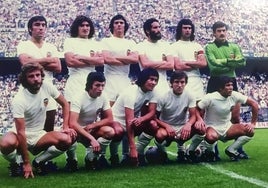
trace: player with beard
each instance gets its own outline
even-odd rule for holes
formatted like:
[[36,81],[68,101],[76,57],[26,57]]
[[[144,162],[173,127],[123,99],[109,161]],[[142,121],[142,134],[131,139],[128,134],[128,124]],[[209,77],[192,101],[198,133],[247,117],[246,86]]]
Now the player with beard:
[[172,56],[171,57],[171,52],[169,43],[162,40],[161,28],[160,24],[158,20],[154,18],[150,18],[144,22],[143,29],[147,39],[137,45],[137,50],[139,53],[139,59],[140,67],[141,69],[148,68],[148,67],[156,69],[159,73],[159,79],[158,84],[156,87],[156,91],[158,91],[160,95],[161,94],[162,94],[170,88],[167,79],[166,71],[169,70],[173,70],[174,66],[174,60]]
[[[34,177],[31,164],[30,163],[30,156],[28,150],[34,155],[39,155],[33,160],[33,164],[38,174],[43,175],[48,173],[47,161],[60,155],[70,147],[76,138],[76,133],[73,129],[69,129],[68,119],[69,121],[69,104],[60,92],[51,83],[43,82],[44,76],[45,76],[43,67],[37,63],[28,63],[22,66],[22,71],[19,77],[19,80],[23,87],[18,92],[15,96],[12,102],[13,115],[15,123],[15,127],[3,136],[0,142],[1,154],[11,163],[9,168],[11,176],[18,176],[22,175],[26,178]],[[49,101],[54,99],[62,106],[63,120],[63,129],[60,131],[53,131],[47,132],[43,129],[45,122],[47,108]],[[22,157],[23,161],[22,167],[17,162],[17,156],[19,153]]]

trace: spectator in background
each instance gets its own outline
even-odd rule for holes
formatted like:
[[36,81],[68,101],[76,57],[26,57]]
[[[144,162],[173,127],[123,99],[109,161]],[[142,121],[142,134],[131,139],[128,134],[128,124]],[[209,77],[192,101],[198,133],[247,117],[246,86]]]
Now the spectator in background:
[[[216,39],[214,41],[207,44],[205,48],[205,51],[207,59],[209,69],[210,73],[210,78],[207,85],[207,93],[210,93],[216,91],[218,86],[220,76],[228,76],[235,79],[236,75],[235,70],[240,67],[247,65],[245,59],[239,46],[232,42],[227,41],[227,30],[228,28],[226,24],[220,21],[216,21],[212,27],[213,31],[213,35]],[[240,123],[240,104],[236,103],[232,110],[232,123]],[[248,155],[244,152],[242,148],[237,151],[240,152],[240,157],[246,159],[248,158]],[[234,80],[234,91],[237,91],[238,89],[236,80]],[[220,160],[216,145],[216,151],[215,149],[216,158]]]

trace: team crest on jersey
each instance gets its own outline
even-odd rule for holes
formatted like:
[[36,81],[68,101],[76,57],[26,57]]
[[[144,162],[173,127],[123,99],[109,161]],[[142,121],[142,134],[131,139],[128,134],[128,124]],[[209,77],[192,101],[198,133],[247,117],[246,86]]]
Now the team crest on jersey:
[[94,121],[98,121],[101,120],[103,115],[103,111],[102,108],[99,108],[96,112],[96,120]]
[[47,107],[48,103],[49,99],[48,101],[48,98],[45,98],[43,101],[45,107]]
[[52,55],[52,53],[51,52],[47,52],[47,57],[51,57]]

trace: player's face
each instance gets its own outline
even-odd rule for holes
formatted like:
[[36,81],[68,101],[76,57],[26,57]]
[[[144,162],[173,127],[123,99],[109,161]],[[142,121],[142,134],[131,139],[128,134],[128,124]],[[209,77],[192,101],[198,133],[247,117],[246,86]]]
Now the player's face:
[[157,41],[161,39],[162,38],[161,31],[161,27],[159,23],[157,22],[153,22],[151,25],[151,29],[149,33],[149,36],[152,41]]
[[34,71],[26,73],[26,77],[28,85],[28,88],[27,89],[32,93],[37,93],[39,90],[42,84],[42,80],[41,71],[39,70],[34,70]]
[[226,41],[227,33],[226,27],[220,27],[219,29],[218,27],[214,33],[215,40],[219,42],[223,42],[222,43]]
[[145,92],[150,91],[152,91],[157,84],[158,82],[158,77],[154,76],[150,76],[141,89]]
[[184,89],[186,85],[186,81],[185,78],[181,78],[183,79],[174,79],[174,80],[171,86],[173,89],[173,93],[176,95],[180,95],[182,94]]
[[224,88],[221,90],[220,91],[221,95],[225,97],[231,96],[233,89],[233,83],[231,82],[227,82],[229,83],[226,83]]
[[192,31],[192,26],[190,25],[184,25],[183,23],[182,28],[182,34],[181,39],[184,40],[190,40],[190,38]]
[[103,90],[105,86],[105,82],[94,81],[94,82],[91,89],[89,90],[89,94],[92,98],[96,98],[100,96],[101,95]]
[[124,20],[120,19],[119,20],[115,20],[113,24],[113,35],[116,37],[120,37],[120,38],[124,36],[125,27],[125,23]]
[[47,29],[46,22],[44,21],[37,21],[33,22],[31,30],[31,34],[33,38],[40,39],[41,39],[45,36],[46,30]]
[[82,22],[78,27],[78,37],[81,38],[88,38],[88,36],[90,32],[90,26],[88,22],[86,21]]

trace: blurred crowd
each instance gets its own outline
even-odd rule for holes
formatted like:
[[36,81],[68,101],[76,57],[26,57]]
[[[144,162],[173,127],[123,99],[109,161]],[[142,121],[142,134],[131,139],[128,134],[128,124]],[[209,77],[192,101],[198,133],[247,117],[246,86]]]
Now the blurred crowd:
[[229,25],[230,33],[229,40],[237,43],[241,46],[245,56],[258,56],[256,57],[268,56],[267,50],[268,44],[266,41],[266,34],[268,21],[267,17],[268,11],[268,2],[265,0],[252,1],[248,0],[196,0],[189,1],[185,0],[109,0],[104,1],[86,0],[50,0],[46,1],[36,0],[21,0],[17,1],[11,0],[0,0],[1,4],[0,11],[0,28],[1,32],[0,49],[0,57],[12,57],[16,56],[16,46],[20,40],[24,40],[28,38],[27,23],[28,19],[34,15],[42,15],[47,18],[49,25],[49,29],[47,33],[46,40],[55,44],[60,52],[63,50],[63,42],[65,38],[69,36],[69,32],[70,24],[77,15],[85,15],[90,17],[94,22],[96,30],[96,40],[110,35],[108,27],[110,19],[113,15],[119,13],[125,16],[128,20],[130,24],[130,28],[126,36],[140,43],[144,38],[144,34],[142,30],[142,25],[145,20],[151,17],[154,17],[160,20],[163,30],[164,38],[170,41],[174,41],[174,31],[178,21],[182,18],[188,18],[192,19],[196,26],[196,39],[203,45],[212,40],[211,24],[218,20],[225,22]]
[[[14,125],[13,118],[11,112],[11,101],[14,95],[17,91],[19,85],[18,80],[16,75],[8,75],[6,76],[0,76],[0,96],[1,100],[0,107],[0,135],[7,131],[6,130]],[[239,90],[240,92],[253,98],[256,100],[262,109],[265,109],[264,113],[267,113],[268,103],[268,77],[265,73],[263,74],[256,74],[255,76],[243,75],[237,78]],[[67,77],[67,76],[60,76],[54,79],[55,84],[59,90],[63,93]],[[62,120],[62,116],[61,109],[62,108],[58,107],[56,119],[56,126],[61,126]],[[247,113],[247,109],[242,108],[241,113],[241,117],[244,121],[248,121]],[[202,77],[205,87],[209,77],[207,75],[203,75]]]

